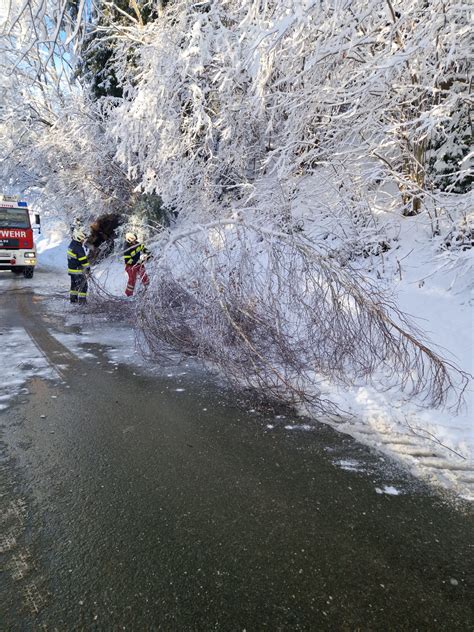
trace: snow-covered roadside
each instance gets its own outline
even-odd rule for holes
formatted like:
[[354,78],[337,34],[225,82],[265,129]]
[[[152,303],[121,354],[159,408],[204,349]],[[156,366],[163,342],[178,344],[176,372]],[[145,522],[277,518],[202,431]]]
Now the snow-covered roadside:
[[[41,273],[45,271],[56,274],[56,278],[49,276],[49,284],[55,286],[57,292],[69,292],[69,278],[67,274],[67,249],[71,238],[68,227],[61,220],[45,217],[43,221],[42,233],[36,239],[36,244],[38,259],[37,271]],[[110,293],[116,296],[123,296],[127,278],[120,255],[109,258],[106,262],[93,267],[94,278]],[[45,283],[46,278],[43,274],[39,281],[40,292],[47,287]]]
[[[30,337],[23,327],[4,325],[0,318],[0,367],[2,378],[0,385],[0,412],[8,407],[17,396],[29,392],[25,385],[32,378],[50,379],[58,379],[58,375]],[[32,288],[40,294],[50,295],[58,290],[58,286],[61,282],[60,276],[55,273],[47,273],[39,265],[32,279],[17,277],[6,271],[0,272],[0,292],[7,294],[10,291],[26,288]]]
[[66,259],[66,252],[69,240],[69,236],[67,228],[63,222],[46,217],[42,220],[43,224],[41,234],[36,237],[36,246],[38,258],[38,270],[51,269],[65,273]]
[[[472,454],[472,423],[469,411],[457,415],[445,410],[437,410],[421,408],[412,403],[379,393],[368,387],[354,387],[343,392],[327,389],[333,398],[343,409],[351,414],[350,418],[337,421],[330,419],[322,419],[338,430],[349,434],[360,441],[402,461],[412,473],[425,479],[432,483],[453,491],[463,498],[474,501],[474,464]],[[303,409],[302,413],[306,415],[312,411]]]
[[[464,393],[464,404],[456,411],[454,399],[449,400],[453,407],[435,409],[422,406],[393,391],[383,393],[364,385],[355,386],[344,391],[327,385],[327,394],[352,416],[351,420],[338,423],[328,420],[330,424],[362,441],[404,462],[413,473],[452,490],[469,500],[474,500],[474,387],[471,379]],[[400,247],[385,255],[383,264],[376,258],[377,270],[383,270],[383,282],[394,295],[398,305],[425,335],[429,345],[447,359],[472,376],[474,372],[474,322],[472,289],[472,278],[468,271],[474,269],[474,252],[470,250],[455,254],[440,252],[438,243],[430,238],[426,217],[402,218],[398,227]]]
[[[353,417],[343,422],[326,421],[341,431],[349,433],[362,442],[375,447],[383,452],[404,462],[413,473],[441,486],[452,490],[467,499],[474,500],[474,470],[473,463],[474,441],[472,421],[473,401],[471,386],[465,391],[465,405],[459,410],[425,408],[392,391],[384,394],[365,385],[343,390],[328,386],[328,395]],[[416,321],[426,332],[431,342],[442,348],[444,354],[464,370],[472,373],[472,324],[469,306],[461,295],[453,295],[448,289],[451,281],[435,275],[420,288],[412,279],[425,272],[425,268],[416,266],[414,261],[410,275],[407,270],[411,264],[408,260],[405,264],[407,271],[397,284],[400,306],[408,313],[417,315]],[[109,290],[116,290],[118,277],[112,278],[109,272]],[[302,413],[312,415],[311,411],[304,409]],[[452,322],[453,326],[447,327],[447,322]]]
[[94,277],[100,285],[102,287],[109,293],[114,296],[120,297],[124,297],[125,288],[127,283],[127,275],[124,269],[124,263],[116,257],[115,258],[109,259],[105,262],[100,264],[93,269]]

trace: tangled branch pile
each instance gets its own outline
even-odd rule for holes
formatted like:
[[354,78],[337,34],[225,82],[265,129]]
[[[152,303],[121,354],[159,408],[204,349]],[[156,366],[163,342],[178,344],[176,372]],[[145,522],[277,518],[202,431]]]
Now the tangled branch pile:
[[141,300],[138,311],[139,325],[151,353],[156,356],[163,354],[163,342],[187,354],[201,357],[215,365],[234,383],[264,392],[272,398],[294,402],[308,401],[320,413],[334,412],[336,406],[322,394],[321,386],[324,381],[348,385],[358,380],[371,381],[380,388],[400,387],[411,396],[420,396],[425,402],[438,406],[445,402],[449,391],[460,384],[464,388],[466,376],[426,346],[417,332],[389,299],[354,271],[340,267],[303,236],[280,233],[237,222],[223,224],[217,222],[174,238],[155,262],[150,285]]

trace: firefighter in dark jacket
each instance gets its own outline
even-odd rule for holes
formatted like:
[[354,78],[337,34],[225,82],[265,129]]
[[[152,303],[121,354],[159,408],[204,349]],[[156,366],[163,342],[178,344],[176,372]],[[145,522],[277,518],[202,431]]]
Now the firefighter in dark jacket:
[[125,236],[126,248],[123,255],[125,264],[125,269],[128,276],[128,281],[125,292],[126,296],[129,297],[133,295],[137,279],[140,279],[144,285],[148,285],[149,279],[145,269],[144,263],[150,256],[150,254],[144,245],[139,243],[136,233],[128,232]]
[[85,304],[87,301],[87,289],[88,291],[87,276],[89,275],[90,267],[89,261],[84,249],[83,244],[86,238],[85,231],[79,227],[73,231],[73,238],[69,245],[67,253],[68,271],[71,280],[70,299],[71,303]]

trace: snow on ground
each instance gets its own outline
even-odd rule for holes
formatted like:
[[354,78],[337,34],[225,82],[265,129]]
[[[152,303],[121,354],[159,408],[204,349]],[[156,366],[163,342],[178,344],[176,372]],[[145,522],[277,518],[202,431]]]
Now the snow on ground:
[[[111,324],[108,318],[80,312],[62,299],[56,299],[55,304],[63,315],[64,332],[51,331],[55,338],[74,353],[78,358],[89,359],[97,357],[88,351],[89,345],[99,345],[106,354],[110,366],[109,372],[113,372],[120,365],[126,365],[131,367],[139,374],[165,375],[175,381],[175,390],[180,393],[184,390],[178,386],[180,378],[190,372],[203,371],[203,366],[194,360],[184,358],[178,354],[173,356],[167,355],[169,362],[152,363],[144,356],[137,343],[137,338],[132,321],[125,325],[115,322]],[[72,331],[81,331],[76,336]]]
[[[453,408],[435,409],[423,407],[400,394],[392,391],[384,393],[364,385],[353,387],[344,391],[328,387],[328,392],[342,408],[352,415],[351,420],[340,423],[328,422],[339,429],[350,434],[359,440],[400,459],[416,474],[456,491],[466,498],[474,501],[474,393],[472,379],[464,394],[464,403],[458,412]],[[440,252],[435,241],[427,238],[429,233],[426,220],[420,217],[401,218],[399,251],[388,254],[383,265],[386,282],[395,295],[398,305],[425,334],[429,344],[444,357],[472,376],[474,372],[474,331],[473,300],[471,288],[472,278],[465,272],[474,268],[474,254],[472,250],[452,255]]]
[[[54,379],[59,378],[57,374],[23,328],[17,327],[2,326],[0,321],[0,366],[2,377],[0,385],[0,411],[8,407],[15,397],[29,392],[25,385],[32,378]],[[56,220],[48,221],[43,221],[42,234],[35,234],[35,241],[37,249],[38,260],[33,279],[27,279],[13,275],[8,271],[0,271],[0,292],[6,292],[24,288],[32,288],[40,294],[50,295],[56,293],[67,295],[69,279],[65,271],[65,261],[68,239],[64,224]]]
[[[42,234],[36,239],[36,244],[38,257],[37,272],[55,272],[61,276],[53,281],[51,276],[40,278],[40,292],[47,289],[47,278],[55,287],[55,291],[68,294],[70,282],[67,272],[67,249],[71,239],[68,227],[59,220],[46,218],[43,222]],[[93,267],[94,278],[111,294],[117,296],[123,296],[127,281],[127,277],[120,253],[105,262]],[[37,287],[36,283],[32,285]]]
[[40,235],[36,237],[36,245],[38,260],[37,269],[53,269],[65,272],[66,262],[66,252],[70,240],[69,233],[66,225],[59,220],[50,219],[46,217],[42,222],[42,231]]
[[[2,378],[0,385],[0,411],[8,407],[18,395],[27,394],[28,390],[25,385],[32,378],[57,379],[58,375],[30,337],[24,328],[4,326],[0,319],[0,367]],[[39,266],[32,279],[14,276],[8,271],[0,271],[0,292],[13,291],[27,287],[32,288],[39,293],[49,295],[58,290],[58,284],[61,280],[58,274],[47,272]]]
[[115,258],[99,265],[94,268],[94,277],[108,292],[114,296],[124,296],[124,293],[127,282],[127,275],[124,268],[124,265],[120,258],[116,257]]

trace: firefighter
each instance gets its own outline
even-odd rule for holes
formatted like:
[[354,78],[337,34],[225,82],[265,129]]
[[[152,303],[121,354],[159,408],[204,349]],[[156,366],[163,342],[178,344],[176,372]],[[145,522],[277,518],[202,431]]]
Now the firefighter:
[[136,234],[132,232],[128,232],[125,236],[126,248],[123,255],[125,264],[125,269],[128,275],[128,281],[125,292],[126,296],[130,298],[133,294],[138,277],[144,285],[148,285],[149,279],[145,270],[144,262],[149,258],[150,254],[144,245],[139,242]]
[[88,287],[87,280],[90,270],[90,265],[86,254],[83,245],[86,238],[86,234],[82,228],[78,227],[73,230],[73,238],[69,245],[67,253],[68,271],[71,280],[70,299],[71,303],[85,304],[87,301],[87,291]]

